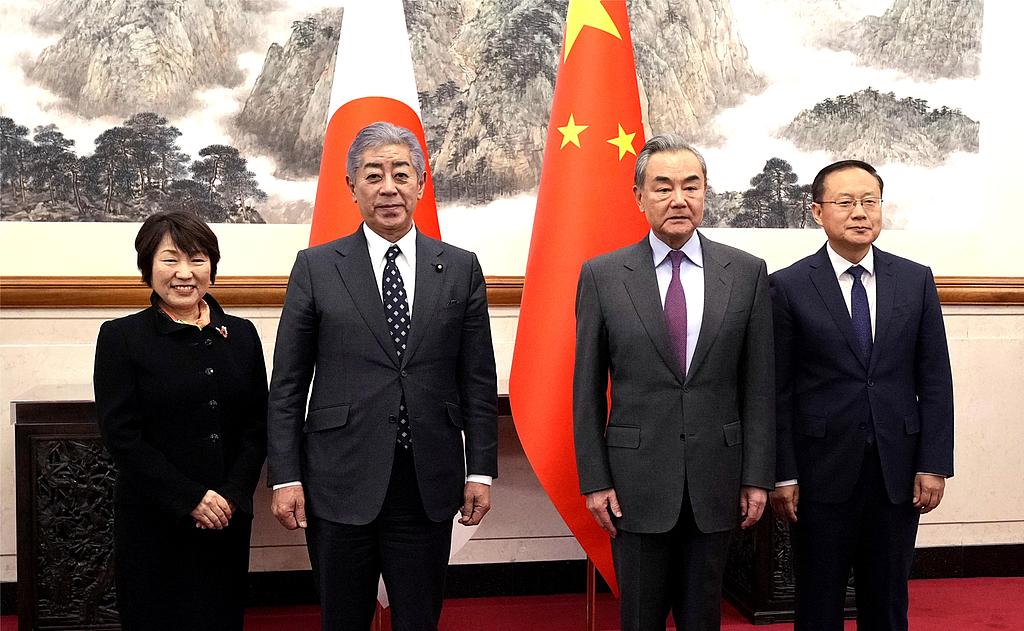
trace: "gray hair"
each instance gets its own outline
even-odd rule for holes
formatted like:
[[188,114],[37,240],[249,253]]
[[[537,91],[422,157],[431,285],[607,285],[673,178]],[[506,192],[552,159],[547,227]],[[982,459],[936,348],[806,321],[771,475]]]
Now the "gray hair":
[[360,167],[363,154],[368,150],[390,145],[404,145],[410,150],[412,165],[415,170],[420,181],[424,179],[426,172],[426,161],[423,151],[417,138],[414,133],[407,129],[384,121],[378,121],[363,128],[357,133],[348,150],[346,161],[346,173],[349,178],[354,181],[356,172]]
[[704,157],[691,145],[684,140],[682,136],[672,133],[668,133],[654,136],[648,139],[638,155],[635,166],[634,181],[636,188],[642,188],[645,180],[647,165],[650,157],[656,153],[686,151],[694,155],[698,160],[701,166],[703,177],[707,182],[707,169]]

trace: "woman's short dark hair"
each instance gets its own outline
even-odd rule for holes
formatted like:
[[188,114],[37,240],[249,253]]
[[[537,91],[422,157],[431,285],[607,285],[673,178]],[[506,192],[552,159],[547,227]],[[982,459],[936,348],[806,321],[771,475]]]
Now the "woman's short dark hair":
[[151,286],[153,262],[159,246],[165,235],[169,235],[176,247],[190,256],[202,254],[209,258],[211,266],[211,283],[215,281],[220,254],[218,240],[215,234],[205,222],[192,213],[181,211],[158,212],[148,217],[141,227],[134,242],[137,253],[137,265],[142,275],[142,281]]

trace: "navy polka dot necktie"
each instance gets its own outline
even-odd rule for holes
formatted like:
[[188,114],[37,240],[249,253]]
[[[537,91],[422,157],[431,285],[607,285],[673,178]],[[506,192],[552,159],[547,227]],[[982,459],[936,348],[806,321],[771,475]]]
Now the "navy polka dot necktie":
[[[401,274],[395,261],[401,251],[397,245],[391,245],[387,251],[385,264],[382,276],[382,293],[387,323],[397,356],[401,360],[407,347],[407,342],[411,324],[407,294]],[[398,445],[405,449],[410,449],[412,442],[410,422],[404,393],[403,391],[398,417],[398,432],[396,438]]]

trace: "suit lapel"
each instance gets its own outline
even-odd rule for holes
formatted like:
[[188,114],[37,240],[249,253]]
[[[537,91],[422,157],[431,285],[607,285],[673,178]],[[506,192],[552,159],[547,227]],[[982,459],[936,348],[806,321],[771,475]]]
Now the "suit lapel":
[[704,262],[704,303],[701,327],[689,370],[687,372],[687,381],[692,377],[705,359],[721,327],[731,295],[732,279],[727,269],[730,262],[716,247],[715,243],[705,238],[697,232],[698,237],[700,238]]
[[[424,338],[437,309],[437,301],[446,271],[443,264],[443,244],[435,240],[426,237],[417,231],[416,242],[416,281],[409,340],[402,364],[407,364]],[[441,264],[441,272],[436,268]]]
[[361,226],[353,235],[338,242],[335,248],[340,256],[336,264],[336,268],[346,289],[359,313],[387,356],[397,365],[398,361],[391,338],[386,326],[383,304],[371,263],[364,233]]
[[897,283],[897,279],[892,270],[892,262],[886,253],[874,248],[874,254],[876,305],[876,313],[874,314],[875,332],[870,364],[872,366],[876,365],[879,349],[884,348],[885,336],[888,332],[891,325],[893,306]]
[[867,367],[852,327],[851,317],[837,280],[835,272],[824,246],[818,252],[810,264],[810,278],[833,320],[845,339],[851,351],[866,369]]
[[653,253],[650,247],[647,235],[642,241],[633,246],[631,262],[625,265],[627,272],[624,280],[625,288],[642,324],[660,356],[681,384],[685,380],[677,359],[672,351],[664,316],[664,311],[661,301],[659,288],[653,262]]

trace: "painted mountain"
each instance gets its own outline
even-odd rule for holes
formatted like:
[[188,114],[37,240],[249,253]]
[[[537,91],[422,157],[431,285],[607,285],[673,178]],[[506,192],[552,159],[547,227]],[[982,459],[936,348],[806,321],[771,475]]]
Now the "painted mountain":
[[780,136],[792,141],[797,147],[808,151],[825,149],[835,158],[854,157],[879,165],[893,162],[931,167],[943,164],[952,152],[978,153],[980,124],[955,109],[945,107],[931,108],[926,101],[909,97],[899,98],[892,92],[884,93],[868,88],[849,95],[841,95],[823,101],[797,115],[793,121],[780,132]]
[[157,103],[163,116],[171,116],[183,113],[193,107],[195,90],[208,87],[233,87],[241,84],[245,78],[237,63],[237,54],[251,37],[261,3],[242,0],[149,0],[142,2],[127,0],[49,0],[38,12],[32,23],[39,30],[60,35],[59,39],[44,50],[28,73],[28,77],[68,100],[65,107],[81,115],[126,117],[138,112],[152,110]]
[[931,80],[943,78],[968,78],[978,76],[982,28],[983,0],[958,0],[937,2],[933,0],[895,0],[890,8],[881,16],[867,16],[843,33],[828,37],[828,43],[831,47],[855,52],[864,64],[877,67],[898,69],[919,80]]

